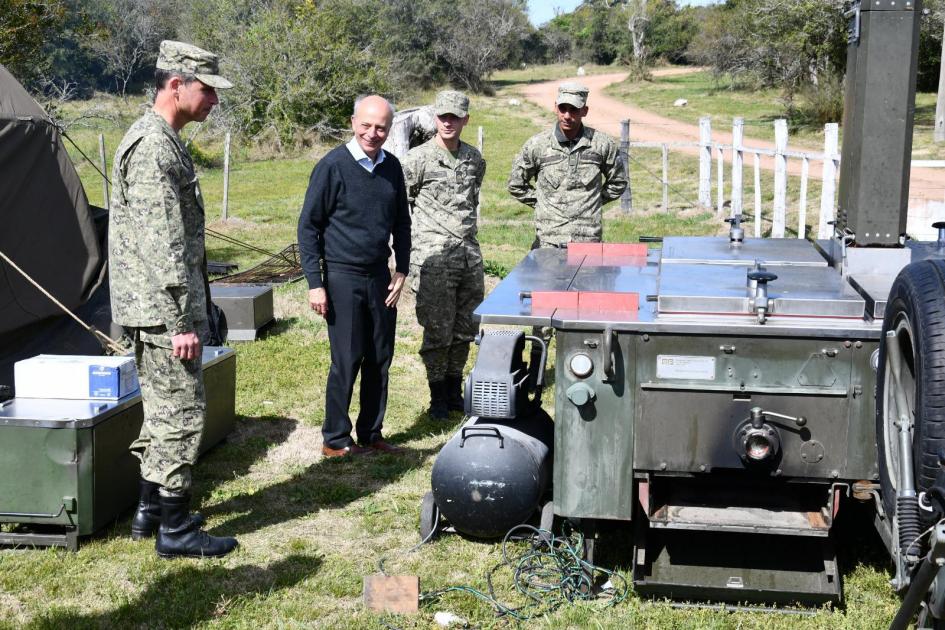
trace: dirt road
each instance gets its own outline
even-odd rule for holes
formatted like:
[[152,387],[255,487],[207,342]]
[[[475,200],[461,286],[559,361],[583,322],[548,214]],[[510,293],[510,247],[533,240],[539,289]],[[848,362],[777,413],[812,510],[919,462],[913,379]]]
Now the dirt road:
[[[585,84],[590,90],[589,111],[586,122],[591,126],[620,138],[620,120],[629,119],[631,140],[650,142],[699,142],[699,126],[676,121],[653,112],[628,105],[605,94],[604,88],[625,78],[627,73],[613,73],[573,78]],[[911,174],[910,205],[917,203],[924,205],[929,201],[945,201],[945,169],[913,168]],[[551,108],[555,100],[557,86],[562,80],[527,85],[522,90],[524,97],[542,107]],[[742,141],[746,147],[774,149],[773,141],[746,137]],[[712,141],[728,144],[732,142],[732,132],[721,129],[712,129]],[[693,72],[691,68],[670,68],[653,71],[654,76],[663,76]],[[788,159],[788,170],[791,175],[800,176],[802,167],[799,159]],[[820,179],[822,175],[820,162],[811,161],[809,171],[810,177]],[[772,157],[761,156],[761,168],[768,170],[774,170],[774,161]],[[746,155],[744,176],[748,182],[751,176],[752,158]],[[693,155],[698,155],[698,147],[682,147],[670,149]],[[725,174],[727,182],[731,174],[729,170]],[[725,167],[730,170],[730,161]]]

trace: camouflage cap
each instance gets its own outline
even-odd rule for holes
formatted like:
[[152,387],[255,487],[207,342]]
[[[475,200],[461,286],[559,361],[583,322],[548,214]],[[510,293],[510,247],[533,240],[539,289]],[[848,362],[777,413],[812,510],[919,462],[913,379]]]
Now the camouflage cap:
[[469,104],[469,100],[467,96],[461,92],[450,90],[446,90],[438,93],[435,100],[434,111],[436,115],[453,114],[461,118],[468,114]]
[[585,107],[589,90],[586,86],[576,82],[567,82],[559,85],[556,105],[563,104],[569,104],[579,109]]
[[217,89],[228,89],[233,87],[232,83],[218,74],[218,57],[214,54],[189,44],[170,40],[161,41],[156,67],[162,70],[192,75],[204,84]]

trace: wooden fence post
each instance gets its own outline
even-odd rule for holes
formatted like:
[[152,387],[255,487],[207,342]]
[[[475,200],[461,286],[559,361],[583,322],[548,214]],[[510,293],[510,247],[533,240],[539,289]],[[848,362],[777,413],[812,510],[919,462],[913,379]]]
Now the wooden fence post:
[[818,239],[832,238],[833,230],[829,222],[834,220],[835,188],[836,164],[833,156],[837,154],[838,148],[838,123],[827,123],[824,129],[824,150],[825,156],[822,169],[822,189],[818,230]]
[[700,139],[699,188],[699,202],[704,208],[712,208],[711,193],[711,118],[703,116],[699,120]]
[[669,151],[668,145],[664,143],[662,146],[662,202],[663,210],[665,211],[669,209]]
[[788,136],[787,121],[783,119],[777,119],[774,124],[775,131],[774,182],[774,192],[772,226],[772,238],[783,238],[785,230],[787,171],[787,163],[785,152],[787,148]]
[[230,151],[231,135],[229,131],[225,134],[224,153],[223,193],[222,210],[222,221],[228,221],[228,186],[229,178],[230,156]]
[[723,212],[724,198],[724,152],[722,147],[718,145],[717,150],[717,212],[720,216]]
[[631,190],[629,158],[630,158],[630,146],[629,142],[630,132],[630,119],[625,119],[621,121],[621,135],[620,150],[623,160],[627,185],[626,189],[621,196],[620,204],[622,212],[632,212],[632,194]]
[[[477,147],[481,155],[484,149],[484,131],[482,126],[478,126],[477,135]],[[477,199],[476,214],[477,221],[481,218],[481,188]]]
[[103,206],[106,210],[110,210],[110,202],[108,186],[106,153],[105,148],[104,134],[99,134],[98,138],[99,144],[99,150],[100,164],[102,176]]
[[755,214],[754,229],[754,235],[757,239],[761,237],[762,219],[761,196],[760,161],[760,155],[757,152],[753,153],[754,158],[753,162],[754,168],[754,210]]
[[738,117],[733,119],[733,138],[732,161],[731,192],[731,212],[732,216],[743,213],[743,183],[742,179],[743,173],[743,137],[744,121],[742,117]]
[[799,196],[798,217],[798,231],[797,238],[802,239],[806,238],[806,223],[807,197],[809,166],[809,158],[805,156],[802,160],[802,167]]

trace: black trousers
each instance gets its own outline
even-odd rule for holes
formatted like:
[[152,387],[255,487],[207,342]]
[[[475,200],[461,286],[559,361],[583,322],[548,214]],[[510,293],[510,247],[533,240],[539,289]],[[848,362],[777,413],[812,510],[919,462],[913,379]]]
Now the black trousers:
[[388,271],[378,274],[366,275],[328,270],[325,276],[325,285],[329,302],[327,320],[331,354],[331,365],[327,382],[325,418],[322,431],[324,444],[330,448],[339,449],[353,444],[349,411],[355,381],[360,370],[360,409],[355,425],[359,444],[366,445],[380,439],[387,401],[388,375],[394,352],[396,309],[387,307],[385,303],[391,278]]

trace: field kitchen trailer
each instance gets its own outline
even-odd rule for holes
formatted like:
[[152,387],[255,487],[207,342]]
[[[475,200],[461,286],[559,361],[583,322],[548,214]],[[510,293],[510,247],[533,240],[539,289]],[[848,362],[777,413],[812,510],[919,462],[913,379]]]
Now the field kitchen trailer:
[[[838,210],[833,237],[825,240],[745,238],[740,215],[732,216],[727,237],[662,237],[661,245],[573,243],[566,249],[532,250],[476,309],[483,331],[478,360],[466,384],[467,422],[442,451],[420,519],[423,533],[447,524],[471,536],[502,534],[484,527],[506,505],[527,515],[539,509],[547,460],[551,460],[552,500],[541,520],[550,524],[551,511],[585,531],[587,559],[593,558],[597,525],[618,520],[631,523],[633,588],[646,595],[690,600],[814,604],[843,601],[832,527],[839,510],[854,500],[872,503],[875,525],[895,565],[894,587],[907,596],[898,622],[902,628],[923,602],[920,622],[931,627],[945,619],[945,579],[935,559],[945,557],[945,527],[935,525],[945,514],[945,225],[940,222],[938,242],[918,243],[906,235],[920,1],[868,0],[849,12],[849,39]],[[553,439],[543,439],[527,395],[539,385],[540,365],[526,365],[521,356],[529,340],[515,329],[489,330],[490,325],[553,327],[555,334]],[[495,464],[485,450],[508,457],[512,445],[519,445],[518,461],[529,460],[533,479]]]

